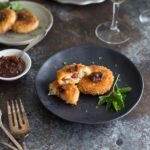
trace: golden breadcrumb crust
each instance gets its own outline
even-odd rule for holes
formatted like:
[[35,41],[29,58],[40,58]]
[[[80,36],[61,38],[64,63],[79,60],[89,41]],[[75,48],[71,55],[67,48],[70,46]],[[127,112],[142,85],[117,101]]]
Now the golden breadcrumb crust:
[[0,32],[1,34],[6,32],[11,29],[12,25],[14,25],[15,22],[17,17],[15,11],[8,8],[3,8],[5,9],[0,10],[0,15],[4,15],[4,20],[3,18],[0,22]]
[[114,81],[114,77],[112,71],[103,66],[97,66],[93,65],[88,67],[90,68],[92,72],[100,72],[104,74],[104,76],[102,80],[98,82],[94,82],[88,77],[90,76],[86,76],[82,78],[78,84],[78,87],[80,91],[81,92],[85,94],[98,95],[102,95],[110,90],[112,86]]
[[[28,33],[37,29],[39,25],[39,21],[37,17],[32,13],[27,10],[21,10],[16,12],[17,16],[17,19],[15,23],[12,28],[13,31],[18,33],[22,33],[23,34]],[[21,19],[19,19],[20,14],[21,15],[24,15],[25,17]]]
[[77,105],[77,103],[79,99],[79,93],[80,93],[76,85],[72,84],[66,84],[64,85],[66,89],[64,92],[60,92],[59,89],[60,86],[57,81],[55,81],[49,84],[49,95],[56,95],[66,102],[66,103],[70,104]]
[[[72,72],[70,72],[69,69],[71,67],[73,67],[77,65],[78,66],[77,71],[74,72],[78,72],[82,69],[86,68],[86,66],[79,64],[74,64],[76,63],[73,64],[64,66],[63,68],[57,71],[57,80],[59,84],[62,84],[62,79],[65,78],[65,77],[70,75],[74,73]],[[76,83],[75,81],[74,84]]]

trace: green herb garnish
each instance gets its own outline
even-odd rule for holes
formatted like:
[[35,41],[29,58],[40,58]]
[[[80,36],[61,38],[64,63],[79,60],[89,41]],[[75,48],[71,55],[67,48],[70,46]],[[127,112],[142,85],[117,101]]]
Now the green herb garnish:
[[11,8],[12,9],[15,11],[17,11],[25,9],[19,2],[13,2],[15,3],[11,4],[12,5]]
[[0,5],[0,10],[6,8],[11,8],[11,4],[8,2],[1,2]]
[[114,65],[117,69],[118,65],[117,64]]
[[90,64],[95,65],[95,62],[93,61],[90,62],[92,63]]
[[67,65],[67,62],[63,62],[63,65]]
[[61,79],[66,83],[66,79],[65,78]]
[[102,57],[97,58],[100,60],[102,60]]
[[19,2],[15,2],[12,4],[9,2],[1,2],[0,5],[0,10],[5,8],[9,8],[15,10],[13,11],[17,11],[25,9]]
[[96,109],[100,108],[98,107],[100,106],[96,106]]
[[117,111],[117,112],[122,109],[124,108],[124,101],[126,97],[126,94],[125,93],[129,92],[133,89],[131,87],[119,88],[117,84],[117,83],[119,79],[120,75],[120,73],[117,77],[112,89],[112,91],[108,94],[103,96],[99,96],[99,98],[98,105],[102,105],[102,104],[106,103],[106,110],[111,109],[109,108],[114,107],[115,111]]

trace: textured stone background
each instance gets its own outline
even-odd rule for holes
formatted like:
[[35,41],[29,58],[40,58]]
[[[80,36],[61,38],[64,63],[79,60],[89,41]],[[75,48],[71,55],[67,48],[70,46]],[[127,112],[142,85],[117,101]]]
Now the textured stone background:
[[[150,84],[150,77],[149,79],[150,71],[150,50],[149,46],[150,40],[150,27],[143,26],[139,21],[139,14],[146,9],[150,8],[150,0],[127,0],[121,7],[119,15],[119,20],[126,24],[128,24],[131,29],[131,37],[130,41],[124,44],[115,46],[104,44],[95,37],[94,29],[100,23],[111,20],[112,12],[112,5],[110,1],[100,4],[84,6],[61,5],[50,0],[36,0],[52,11],[54,18],[54,24],[51,31],[48,34],[46,38],[31,50],[29,52],[33,62],[31,70],[26,76],[19,80],[14,82],[6,82],[0,81],[0,107],[4,114],[3,121],[8,128],[6,105],[6,101],[13,98],[22,98],[25,107],[27,111],[28,117],[30,122],[31,130],[30,136],[26,139],[28,148],[30,150],[150,150],[150,92],[149,88]],[[48,57],[61,50],[73,46],[83,45],[85,44],[92,44],[101,45],[116,49],[130,58],[139,68],[143,75],[145,83],[145,90],[142,99],[136,108],[127,116],[117,121],[102,125],[83,125],[64,121],[49,113],[41,104],[35,92],[34,83],[35,76],[39,68]],[[9,142],[1,130],[0,131],[0,139]],[[0,45],[0,50],[11,47],[8,46]],[[0,146],[0,150],[8,150],[5,148]]]

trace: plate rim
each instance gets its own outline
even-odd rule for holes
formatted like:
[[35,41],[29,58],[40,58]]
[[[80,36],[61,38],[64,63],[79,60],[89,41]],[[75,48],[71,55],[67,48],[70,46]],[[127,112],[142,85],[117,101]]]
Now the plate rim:
[[107,0],[95,0],[93,3],[93,0],[86,0],[83,2],[79,2],[71,1],[71,2],[68,0],[62,0],[64,1],[58,0],[53,0],[63,4],[67,4],[80,5],[80,6],[92,4],[101,3]]
[[[92,125],[101,124],[105,124],[113,121],[118,120],[126,116],[127,115],[137,106],[141,99],[143,94],[144,88],[144,81],[143,76],[137,67],[127,56],[122,53],[119,52],[119,51],[112,49],[108,47],[104,47],[99,45],[87,44],[88,45],[83,45],[70,47],[59,51],[56,53],[52,55],[42,64],[37,73],[35,79],[35,85],[36,93],[38,97],[38,98],[44,107],[45,108],[51,113],[56,116],[59,117],[59,118],[70,122],[84,124]],[[95,46],[94,47],[104,48],[119,54],[121,55],[125,58],[134,66],[138,73],[141,79],[141,84],[142,82],[141,86],[142,86],[140,95],[138,99],[134,105],[125,113],[120,116],[117,117],[109,120],[103,121],[92,122],[88,122],[82,121],[84,122],[78,121],[73,121],[63,117],[55,113],[48,109],[47,105],[46,107],[45,105],[41,99],[41,98],[38,93],[37,86],[37,79],[41,69],[42,69],[43,65],[49,61],[52,57],[54,57],[61,52],[65,52],[70,50],[71,48],[88,47],[90,46],[91,47]]]
[[[43,9],[49,14],[51,22],[46,30],[47,34],[49,32],[53,25],[54,21],[53,14],[52,16],[51,10],[47,9],[45,6],[40,4],[40,3],[32,1],[26,1],[22,0],[24,1],[19,1],[19,3],[25,2],[26,3],[33,4],[37,5]],[[31,38],[31,39],[19,42],[15,42],[1,41],[0,39],[0,43],[5,45],[12,46],[18,46],[30,44],[30,42],[35,38]],[[12,1],[9,3],[13,3],[17,1]]]

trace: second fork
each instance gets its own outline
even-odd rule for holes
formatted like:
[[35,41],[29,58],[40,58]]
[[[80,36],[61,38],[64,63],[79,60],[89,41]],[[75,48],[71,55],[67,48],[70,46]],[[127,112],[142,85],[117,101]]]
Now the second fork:
[[24,108],[21,100],[19,100],[19,105],[17,100],[12,100],[11,102],[7,102],[8,114],[9,126],[12,133],[15,137],[22,140],[23,144],[23,146],[24,150],[27,150],[25,142],[25,138],[29,133],[29,124]]

